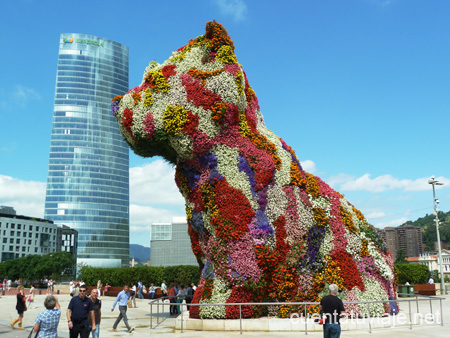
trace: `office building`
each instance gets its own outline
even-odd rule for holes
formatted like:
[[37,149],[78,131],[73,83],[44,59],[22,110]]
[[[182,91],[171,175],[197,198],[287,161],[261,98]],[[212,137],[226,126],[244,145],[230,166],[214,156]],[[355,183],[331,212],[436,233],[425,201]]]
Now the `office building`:
[[0,206],[0,232],[1,236],[0,251],[0,261],[3,262],[7,260],[14,259],[33,254],[38,255],[45,255],[53,252],[57,252],[61,250],[60,228],[50,220],[33,217],[18,215],[12,207]]
[[165,266],[188,265],[198,265],[196,258],[192,251],[190,238],[188,232],[188,225],[185,217],[174,217],[172,223],[153,223],[151,226],[151,243],[150,245],[151,251],[150,258],[151,256],[150,266]]
[[129,258],[129,149],[120,133],[117,123],[111,112],[111,100],[114,96],[128,92],[128,47],[107,39],[89,35],[69,33],[60,36],[48,174],[44,217],[60,224],[64,224],[78,232],[78,246],[77,263],[99,267],[110,267],[127,266]]

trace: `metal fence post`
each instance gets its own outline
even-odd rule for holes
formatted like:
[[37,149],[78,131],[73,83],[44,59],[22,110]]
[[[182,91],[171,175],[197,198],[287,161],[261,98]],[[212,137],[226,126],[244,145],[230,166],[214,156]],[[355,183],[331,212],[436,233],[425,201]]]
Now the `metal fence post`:
[[440,300],[440,304],[441,318],[441,326],[445,325],[443,323],[443,314],[442,301],[442,297]]
[[409,306],[409,310],[410,324],[410,330],[412,330],[412,320],[411,315],[412,317],[411,308],[411,303],[412,302],[408,301]]
[[416,294],[416,301],[417,313],[419,313],[419,306],[418,303],[419,305],[418,301],[418,297]]
[[150,329],[152,329],[152,315],[153,317],[152,312],[152,305],[153,305],[151,301],[150,304]]
[[370,312],[370,303],[367,303],[368,307],[368,312],[369,328],[369,333],[372,333],[371,321]]
[[159,299],[157,302],[157,325],[159,325]]
[[180,304],[181,320],[181,333],[183,333],[183,303]]
[[240,333],[242,336],[242,317],[241,304],[239,304],[239,308],[240,322]]
[[304,307],[305,311],[305,315],[304,317],[305,323],[305,335],[306,335],[308,334],[307,329],[307,310],[306,303]]

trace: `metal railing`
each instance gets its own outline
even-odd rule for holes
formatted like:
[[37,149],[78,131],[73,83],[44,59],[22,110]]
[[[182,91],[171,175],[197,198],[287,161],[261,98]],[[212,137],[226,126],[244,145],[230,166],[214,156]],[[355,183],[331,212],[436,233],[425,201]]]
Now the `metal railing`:
[[[150,329],[154,329],[170,316],[163,317],[165,306],[181,306],[180,327],[181,334],[184,330],[183,323],[183,307],[198,306],[239,306],[240,335],[242,332],[242,306],[279,306],[284,305],[291,306],[295,306],[299,308],[303,308],[301,315],[305,322],[305,334],[308,335],[308,319],[313,319],[313,314],[312,316],[308,314],[308,307],[321,304],[318,302],[276,302],[254,303],[204,303],[198,304],[188,303],[171,303],[163,302],[167,299],[174,298],[181,298],[165,296],[149,302],[150,308]],[[402,303],[407,302],[409,310],[409,327],[412,331],[413,321],[413,314],[411,308],[411,303],[416,302],[416,313],[420,315],[419,308],[419,302],[429,302],[430,312],[432,315],[433,311],[433,301],[439,301],[440,309],[440,325],[443,326],[443,309],[442,302],[446,298],[433,296],[426,296],[406,294],[399,293],[398,295],[406,295],[411,298],[391,300],[367,301],[344,302],[344,304],[359,304],[357,305],[366,304],[367,306],[367,314],[361,318],[368,318],[369,326],[369,332],[372,333],[372,320],[376,317],[371,317],[370,314],[371,304],[386,303]],[[156,326],[153,328],[153,308],[156,304]],[[164,308],[161,314],[162,319],[160,322],[160,305]]]

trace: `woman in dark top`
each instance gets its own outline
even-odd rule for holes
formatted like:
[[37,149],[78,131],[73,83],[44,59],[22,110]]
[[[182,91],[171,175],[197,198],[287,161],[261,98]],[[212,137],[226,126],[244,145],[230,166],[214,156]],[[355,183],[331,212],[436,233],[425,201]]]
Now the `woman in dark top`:
[[24,288],[22,285],[18,287],[17,300],[16,310],[17,310],[19,317],[15,319],[11,324],[12,329],[17,322],[18,324],[18,328],[23,330],[22,324],[23,314],[26,308],[25,304],[26,298],[24,294]]

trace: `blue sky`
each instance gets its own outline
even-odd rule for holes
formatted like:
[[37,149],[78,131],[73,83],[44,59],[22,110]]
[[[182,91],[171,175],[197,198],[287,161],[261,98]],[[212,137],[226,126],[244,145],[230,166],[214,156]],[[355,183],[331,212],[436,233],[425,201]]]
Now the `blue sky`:
[[[129,1],[102,0],[90,1],[17,0],[1,2],[0,14],[0,205],[14,206],[19,214],[43,218],[59,37],[60,33],[86,33],[114,40],[130,47],[130,88],[139,85],[145,68],[151,60],[162,62],[190,39],[203,34],[205,23],[214,19],[225,26],[235,44],[238,61],[243,65],[249,80],[258,97],[267,127],[294,148],[305,169],[320,177],[345,196],[376,226],[398,225],[433,212],[432,191],[426,180],[433,175],[446,184],[437,190],[441,210],[450,211],[450,158],[448,149],[450,138],[450,26],[448,22],[450,2],[443,0],[325,0],[271,1],[265,0]],[[173,181],[173,170],[160,159],[143,159],[130,154],[131,243],[148,245],[150,223],[171,221],[172,216],[184,216],[184,203]]]

